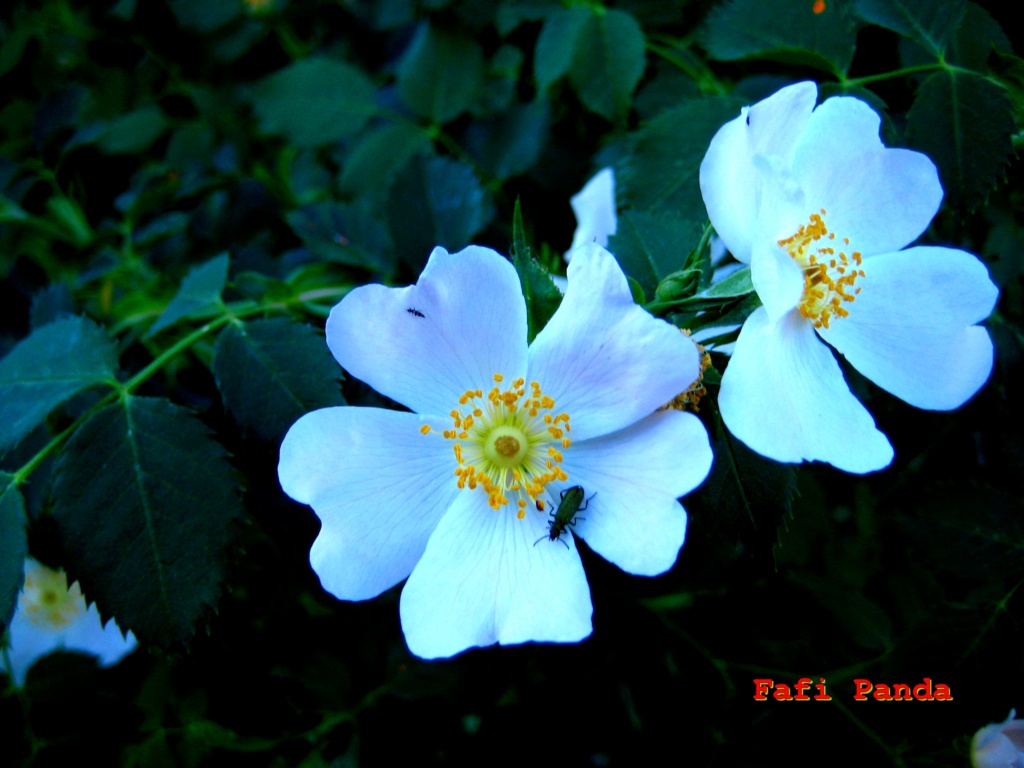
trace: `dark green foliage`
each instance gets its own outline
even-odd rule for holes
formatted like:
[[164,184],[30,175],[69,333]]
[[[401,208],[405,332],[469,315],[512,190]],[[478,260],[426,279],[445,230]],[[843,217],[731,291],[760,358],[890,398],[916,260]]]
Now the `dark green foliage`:
[[319,146],[331,144],[355,133],[376,113],[373,97],[373,87],[364,74],[350,65],[329,58],[312,58],[299,61],[265,79],[254,88],[251,97],[261,129],[267,133],[280,135],[293,144],[300,146]]
[[222,254],[201,265],[194,268],[187,274],[167,308],[148,331],[148,335],[152,336],[194,313],[213,310],[223,306],[221,296],[227,279],[229,260],[228,254]]
[[127,396],[91,416],[68,442],[56,470],[53,515],[71,579],[79,579],[88,598],[97,602],[105,616],[114,615],[123,630],[132,630],[143,643],[170,649],[182,647],[217,604],[230,543],[235,539],[235,527],[242,514],[227,455],[193,413],[164,399]]
[[305,413],[319,408],[344,404],[339,385],[341,370],[330,354],[322,335],[310,326],[294,322],[286,318],[269,318],[228,325],[220,334],[215,349],[212,368],[226,407],[241,425],[268,441],[279,442],[290,425]]
[[937,164],[946,195],[946,202],[956,208],[970,210],[985,200],[989,192],[1001,179],[1013,153],[1010,134],[1014,126],[1013,108],[1005,90],[983,78],[969,73],[947,71],[933,74],[922,84],[912,108],[908,114],[908,141],[912,147],[926,153]]
[[16,607],[18,597],[24,578],[24,560],[28,553],[26,533],[26,520],[24,504],[20,490],[13,482],[13,476],[0,471],[0,636],[9,623]]
[[13,447],[47,416],[49,412],[79,392],[113,379],[117,361],[115,347],[104,330],[85,318],[71,317],[56,321],[35,331],[11,350],[0,362],[0,451]]
[[660,281],[669,274],[681,268],[689,251],[700,238],[703,227],[703,223],[686,219],[666,212],[628,211],[619,217],[616,234],[610,238],[609,247],[626,273],[638,281],[646,294],[653,294]]
[[398,68],[398,89],[403,100],[414,112],[438,124],[450,121],[469,109],[478,97],[483,85],[484,67],[483,55],[478,43],[467,37],[427,24],[420,27]]
[[498,179],[505,179],[525,172],[536,164],[545,145],[550,121],[550,106],[546,100],[539,99],[527,104],[515,104],[504,117],[474,124],[468,132],[466,138],[468,150],[474,154],[488,174]]
[[853,12],[866,21],[884,27],[913,40],[936,57],[942,55],[955,32],[965,12],[966,0],[854,0],[852,4]]
[[310,251],[319,258],[368,270],[389,271],[392,247],[389,235],[384,225],[367,210],[354,205],[324,201],[307,206],[291,212],[285,218]]
[[352,147],[347,155],[339,181],[339,190],[346,196],[371,196],[375,199],[385,198],[391,182],[395,176],[414,155],[429,151],[431,144],[426,132],[415,126],[403,122],[375,127],[366,133]]
[[698,508],[705,514],[714,514],[716,527],[726,526],[733,536],[744,537],[756,530],[772,532],[790,515],[797,486],[795,467],[769,460],[753,452],[729,433],[717,417],[717,428],[712,441],[715,458],[710,474],[696,495]]
[[144,151],[168,129],[168,123],[158,105],[144,105],[133,111],[116,118],[100,128],[96,143],[102,151],[109,154],[131,154]]
[[414,269],[418,269],[424,264],[434,246],[439,245],[452,252],[462,249],[488,223],[493,214],[489,196],[470,167],[451,159],[440,157],[416,157],[396,179],[387,206],[389,226],[400,259]]
[[617,168],[617,196],[620,206],[641,209],[663,209],[667,214],[691,221],[705,221],[706,214],[699,187],[699,167],[712,137],[725,122],[738,116],[743,102],[730,98],[688,100],[674,108],[663,112],[644,126],[633,136],[630,151]]
[[712,58],[727,61],[756,57],[803,65],[834,74],[841,74],[847,71],[853,58],[855,38],[855,28],[847,16],[844,2],[830,1],[822,13],[813,13],[813,3],[802,0],[786,0],[768,3],[757,0],[730,0],[715,7],[707,19],[701,40]]
[[568,76],[580,99],[587,108],[609,120],[622,120],[629,106],[630,99],[645,67],[644,36],[634,17],[621,11],[583,6],[574,6],[554,11],[546,20],[535,49],[534,69],[538,88],[545,89],[564,76]]

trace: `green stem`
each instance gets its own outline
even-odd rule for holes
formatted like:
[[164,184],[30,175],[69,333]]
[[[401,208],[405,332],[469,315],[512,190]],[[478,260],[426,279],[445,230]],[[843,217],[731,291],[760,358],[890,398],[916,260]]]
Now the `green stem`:
[[64,443],[66,439],[80,427],[82,423],[99,410],[130,393],[150,378],[179,354],[185,351],[205,336],[232,322],[274,310],[284,311],[293,306],[325,298],[338,298],[348,292],[348,287],[336,288],[317,288],[296,295],[285,301],[270,302],[263,304],[243,302],[219,308],[219,314],[189,334],[180,339],[161,353],[150,363],[124,383],[113,380],[108,382],[112,390],[79,417],[69,426],[55,436],[25,464],[12,474],[12,485],[22,485],[37,467]]
[[677,47],[676,41],[653,39],[649,38],[646,42],[646,47],[651,53],[660,57],[674,66],[694,81],[698,86],[701,92],[717,95],[725,95],[729,91],[717,79],[709,69],[696,57],[688,58],[678,53],[673,49]]
[[871,83],[883,81],[918,73],[946,70],[963,73],[970,71],[940,62],[922,64],[895,70],[889,72],[849,79],[842,79],[841,84],[845,87],[854,87],[861,86]]

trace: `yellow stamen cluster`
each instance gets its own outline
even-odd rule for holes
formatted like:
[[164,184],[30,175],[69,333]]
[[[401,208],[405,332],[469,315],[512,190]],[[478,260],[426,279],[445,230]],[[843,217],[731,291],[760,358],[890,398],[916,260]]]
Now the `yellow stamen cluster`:
[[41,565],[26,569],[25,583],[19,599],[19,606],[22,613],[33,624],[55,630],[61,629],[71,624],[85,609],[85,602],[77,581],[68,589],[67,576],[63,570],[53,570]]
[[[804,277],[804,288],[799,310],[802,316],[812,321],[815,328],[828,328],[832,317],[839,318],[848,316],[849,312],[842,304],[853,302],[861,287],[852,290],[857,277],[864,278],[861,252],[853,251],[848,255],[845,251],[835,249],[836,234],[829,231],[824,221],[825,209],[821,209],[820,213],[811,214],[809,225],[801,225],[795,234],[778,242],[801,267]],[[849,238],[842,238],[843,245],[849,246]]]
[[[658,410],[674,409],[679,410],[691,410],[699,413],[699,401],[708,392],[702,382],[704,374],[712,364],[710,355],[700,343],[694,342],[700,356],[700,368],[696,380],[683,392]],[[679,329],[683,334],[689,337],[692,333],[687,329]]]
[[[468,390],[459,397],[458,407],[450,412],[453,427],[441,431],[441,436],[453,442],[458,489],[484,490],[491,508],[498,510],[509,504],[509,495],[517,495],[517,515],[522,520],[530,503],[543,510],[543,501],[539,499],[548,483],[554,481],[565,482],[569,478],[561,465],[564,450],[570,447],[570,416],[565,413],[554,413],[555,400],[543,393],[539,383],[531,382],[528,389],[525,379],[519,377],[506,390],[499,387],[504,378],[501,374],[494,374],[495,385],[485,396],[482,390]],[[419,429],[424,435],[434,431],[428,424]]]

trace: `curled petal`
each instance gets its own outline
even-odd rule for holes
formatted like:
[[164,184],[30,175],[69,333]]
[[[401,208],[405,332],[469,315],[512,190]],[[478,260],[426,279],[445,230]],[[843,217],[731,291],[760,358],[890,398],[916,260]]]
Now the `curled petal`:
[[530,347],[529,377],[542,383],[544,392],[554,397],[558,410],[572,415],[572,438],[576,441],[612,432],[642,419],[686,389],[699,375],[699,359],[695,344],[674,326],[655,318],[634,303],[625,277],[612,255],[595,243],[578,248],[568,269],[568,288],[560,307]]
[[978,390],[988,378],[993,364],[993,346],[986,329],[973,325],[990,315],[999,293],[979,259],[964,251],[935,247],[918,247],[874,257],[865,265],[866,276],[858,283],[864,289],[849,306],[850,315],[818,331],[820,336],[842,353],[859,372],[886,390],[917,407],[946,411],[960,406]]
[[605,168],[590,179],[581,191],[571,198],[570,203],[577,220],[577,225],[570,248],[566,255],[567,261],[575,249],[582,245],[593,242],[603,247],[607,246],[609,237],[615,234],[617,229],[617,219],[615,199],[615,180],[613,168]]
[[410,651],[424,658],[448,657],[474,646],[521,643],[530,641],[577,642],[590,634],[592,609],[587,582],[571,536],[564,536],[558,541],[549,541],[541,515],[529,514],[520,522],[514,512],[491,510],[480,493],[461,493],[431,536],[424,554],[403,589],[400,606],[402,626]]
[[282,444],[278,472],[282,487],[290,497],[313,507],[323,526],[311,549],[310,560],[325,589],[340,598],[351,600],[370,599],[407,577],[424,551],[428,537],[458,492],[451,473],[454,464],[450,445],[434,434],[420,434],[422,419],[415,414],[370,408],[338,407],[309,412],[291,427]]
[[882,469],[891,462],[893,451],[887,439],[875,426],[870,414],[851,393],[828,347],[820,343],[811,325],[795,311],[772,324],[763,307],[749,317],[743,327],[721,384],[719,404],[723,419],[731,432],[758,453],[781,462],[826,461],[845,471],[861,473]]
[[758,212],[765,193],[765,185],[776,180],[767,178],[756,166],[758,156],[775,158],[768,165],[788,165],[801,131],[811,115],[817,96],[816,84],[803,82],[782,89],[768,98],[742,111],[740,116],[723,126],[714,137],[700,166],[700,188],[713,226],[732,254],[740,261],[750,264],[752,247],[757,237]]
[[705,479],[711,466],[712,454],[707,434],[699,420],[691,414],[668,410],[655,413],[627,429],[574,445],[565,462],[571,483],[581,485],[590,501],[574,529],[595,551],[627,572],[639,575],[656,575],[671,568],[684,541],[687,519],[686,512],[676,499],[694,489]]
[[492,387],[495,372],[513,378],[526,374],[526,313],[519,280],[511,263],[490,249],[471,245],[455,255],[436,247],[416,285],[400,289],[368,284],[352,291],[332,311],[327,323],[327,343],[338,362],[348,371],[377,390],[418,413],[446,414],[467,389]]

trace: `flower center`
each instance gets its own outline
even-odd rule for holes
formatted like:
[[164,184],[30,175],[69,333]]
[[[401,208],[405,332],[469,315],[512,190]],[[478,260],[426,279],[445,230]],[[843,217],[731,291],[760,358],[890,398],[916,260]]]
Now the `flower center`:
[[20,609],[32,624],[54,630],[60,630],[71,624],[84,610],[85,602],[77,581],[68,589],[66,573],[62,570],[53,570],[38,564],[35,568],[27,569],[24,587],[20,597]]
[[[494,374],[495,385],[485,396],[481,390],[467,390],[459,399],[458,407],[452,410],[453,428],[442,430],[442,436],[451,441],[457,467],[454,472],[459,489],[481,490],[487,494],[489,505],[497,511],[509,504],[509,496],[517,496],[517,515],[522,520],[531,501],[542,509],[544,502],[538,499],[551,481],[565,482],[569,477],[562,467],[562,450],[569,448],[570,416],[565,413],[554,413],[555,401],[543,393],[538,382],[530,382],[528,395],[525,379],[516,379],[508,389],[501,390],[502,374]],[[433,431],[429,425],[423,425],[420,433],[427,434]]]
[[[820,213],[811,214],[809,224],[800,226],[795,234],[778,242],[800,266],[804,276],[804,289],[798,308],[802,316],[812,321],[814,328],[829,328],[830,319],[846,317],[850,313],[842,304],[853,302],[861,287],[851,291],[858,277],[862,278],[866,275],[861,267],[862,257],[860,252],[852,251],[849,255],[844,251],[835,249],[836,235],[827,228],[824,221],[825,209],[821,209]],[[842,244],[849,247],[849,238],[842,238]]]

